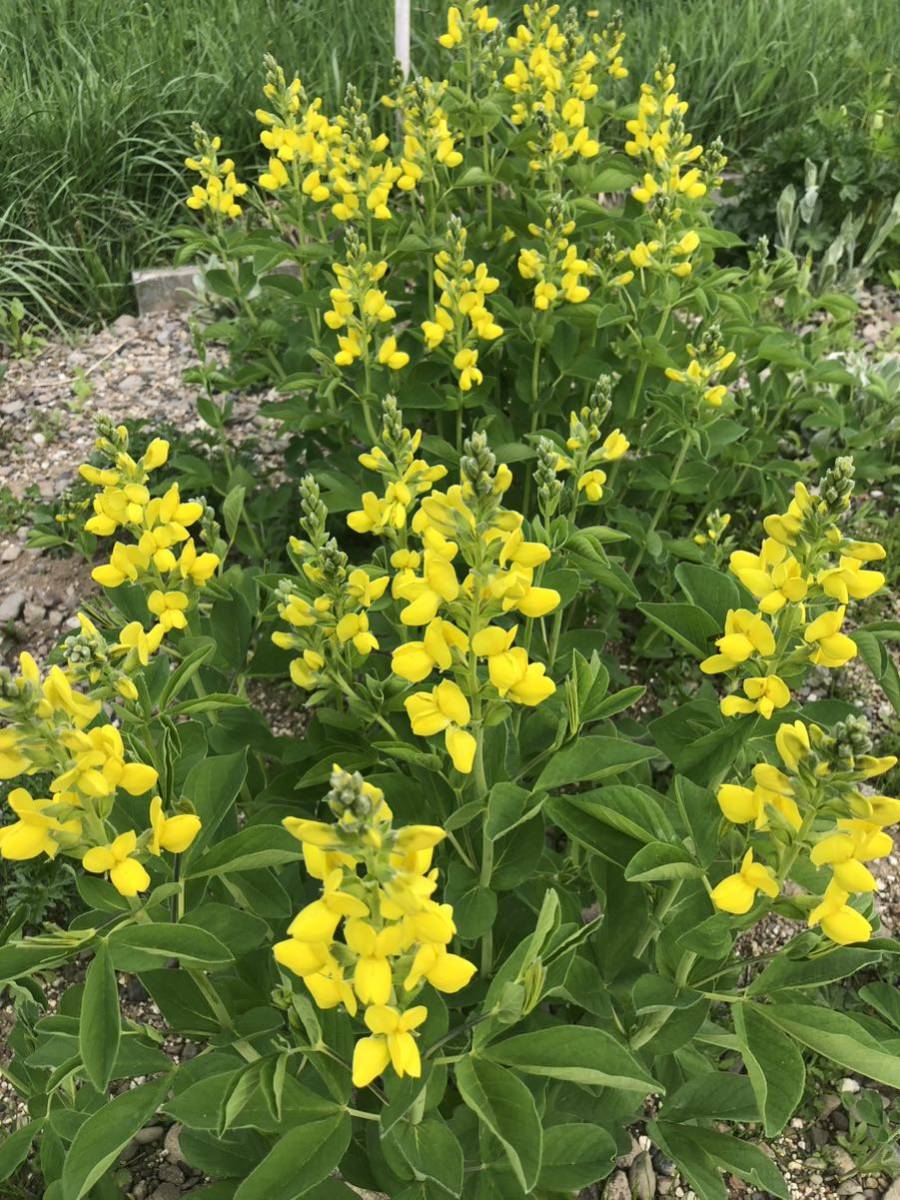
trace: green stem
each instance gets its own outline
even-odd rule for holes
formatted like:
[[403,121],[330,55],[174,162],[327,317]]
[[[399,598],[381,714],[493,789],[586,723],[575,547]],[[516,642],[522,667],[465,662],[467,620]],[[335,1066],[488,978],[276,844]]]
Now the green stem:
[[672,470],[668,484],[659,502],[646,532],[644,544],[640,549],[629,571],[629,576],[634,579],[647,551],[650,537],[654,532],[667,506],[685,460],[692,437],[692,432],[690,429],[685,432],[680,449]]
[[[639,1049],[650,1041],[668,1021],[676,1009],[668,1006],[650,1014],[649,1020],[635,1033],[630,1042],[631,1048],[635,1050]],[[697,959],[697,953],[687,950],[682,956],[676,971],[675,980],[676,987],[680,989],[686,984],[689,974]]]

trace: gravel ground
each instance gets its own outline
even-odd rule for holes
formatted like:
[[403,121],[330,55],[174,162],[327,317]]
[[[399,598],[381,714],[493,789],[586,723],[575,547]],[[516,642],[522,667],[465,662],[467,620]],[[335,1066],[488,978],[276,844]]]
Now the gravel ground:
[[[98,414],[166,423],[202,438],[204,428],[195,413],[196,390],[182,383],[183,371],[195,361],[186,319],[165,314],[148,318],[120,317],[112,326],[73,345],[51,342],[33,362],[13,361],[0,383],[0,503],[22,520],[0,522],[0,659],[11,660],[24,645],[43,658],[61,633],[74,624],[74,610],[93,587],[87,563],[26,548],[28,496],[57,500],[76,478],[77,467],[90,453]],[[900,1200],[900,1159],[891,1174],[858,1174],[853,1160],[840,1142],[849,1127],[841,1095],[858,1091],[862,1082],[852,1076],[822,1087],[809,1111],[797,1116],[771,1149],[787,1180],[792,1200]],[[116,1179],[130,1200],[181,1200],[203,1181],[180,1157],[177,1125],[156,1124],[142,1131],[123,1152]],[[681,1181],[672,1165],[637,1132],[631,1149],[602,1187],[584,1195],[607,1200],[650,1200],[654,1196],[691,1200],[695,1194]],[[869,353],[896,339],[900,310],[897,295],[878,288],[863,295],[857,334]],[[261,398],[243,398],[231,433],[269,467],[278,462],[279,434],[257,412]],[[900,854],[877,863],[882,911],[887,931],[900,931]],[[757,927],[743,945],[748,957],[780,946],[795,930],[774,917]],[[127,1016],[162,1029],[161,1015],[134,982],[122,979],[123,1006]],[[271,689],[259,695],[277,733],[297,729],[298,715],[272,696]],[[26,1116],[11,1087],[0,1077],[0,1127],[14,1127]],[[865,670],[851,681],[856,697],[865,697],[877,724],[890,719]],[[731,1177],[727,1193],[745,1200],[765,1200],[765,1194]],[[172,1038],[165,1045],[175,1061],[194,1056],[197,1046]],[[76,972],[51,984],[48,994],[51,1010]],[[12,1015],[0,1008],[0,1068]]]

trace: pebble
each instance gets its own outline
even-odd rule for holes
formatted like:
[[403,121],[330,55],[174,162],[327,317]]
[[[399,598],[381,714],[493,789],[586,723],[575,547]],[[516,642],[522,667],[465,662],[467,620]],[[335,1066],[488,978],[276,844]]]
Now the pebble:
[[37,624],[43,620],[45,615],[45,609],[43,604],[33,600],[25,603],[22,610],[22,617],[25,623],[31,625]]
[[162,1139],[164,1135],[164,1128],[159,1125],[154,1125],[143,1128],[134,1135],[133,1142],[139,1145],[149,1145]]
[[16,620],[21,613],[27,599],[25,591],[16,590],[5,597],[0,603],[0,623],[4,623]]
[[890,1184],[887,1190],[884,1194],[883,1200],[900,1200],[900,1176],[897,1176]]
[[656,1191],[656,1175],[652,1163],[650,1155],[647,1151],[641,1151],[634,1160],[629,1170],[628,1178],[633,1200],[652,1200]]
[[0,561],[6,563],[16,561],[22,553],[22,545],[14,543],[5,548],[0,556]]
[[118,390],[125,394],[133,394],[140,390],[144,387],[144,380],[141,375],[129,374],[124,377],[118,384]]
[[624,1171],[618,1169],[608,1180],[603,1192],[603,1200],[632,1200],[628,1179]]
[[170,1162],[160,1164],[157,1171],[158,1178],[162,1181],[178,1185],[184,1183],[184,1174],[177,1166]]
[[154,1190],[150,1197],[150,1200],[181,1200],[182,1194],[181,1188],[173,1183],[169,1182],[163,1182]]
[[184,1162],[181,1151],[180,1144],[180,1137],[182,1126],[176,1123],[171,1126],[166,1133],[164,1143],[164,1148],[170,1163],[177,1164]]

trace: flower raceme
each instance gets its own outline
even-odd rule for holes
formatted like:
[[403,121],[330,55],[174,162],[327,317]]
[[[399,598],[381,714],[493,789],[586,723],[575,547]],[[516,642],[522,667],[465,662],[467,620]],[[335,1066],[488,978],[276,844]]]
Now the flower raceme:
[[480,341],[492,342],[502,336],[503,330],[487,308],[486,298],[499,288],[499,280],[489,274],[486,264],[476,264],[466,256],[466,231],[457,218],[451,218],[444,246],[435,256],[434,282],[441,290],[431,317],[421,324],[426,349],[430,352],[442,347],[449,357],[456,372],[459,390],[466,393],[483,381],[483,374],[478,365]]
[[396,828],[383,791],[334,765],[327,801],[334,823],[287,817],[283,824],[302,844],[307,873],[321,883],[321,895],[299,912],[287,929],[288,937],[273,948],[279,965],[301,978],[316,1004],[323,1009],[341,1007],[354,1018],[362,1007],[368,1034],[357,1041],[353,1057],[353,1084],[365,1087],[391,1066],[398,1076],[420,1077],[422,1064],[415,1031],[427,1020],[427,1005],[413,1003],[427,983],[438,992],[454,993],[468,985],[476,967],[449,949],[456,931],[451,906],[435,900],[439,872],[432,865],[433,850],[446,835],[439,826],[416,825]]
[[192,187],[191,195],[186,199],[187,206],[196,211],[208,210],[218,222],[223,216],[233,220],[242,214],[242,206],[236,202],[247,192],[247,185],[237,180],[234,161],[228,158],[219,162],[218,153],[221,148],[221,137],[209,137],[200,127],[195,125],[194,132],[195,155],[185,159],[185,167],[200,174],[202,183]]
[[[107,460],[107,466],[81,465],[81,477],[99,489],[92,500],[93,514],[85,523],[85,530],[101,538],[124,533],[132,535],[133,542],[115,541],[108,562],[93,569],[92,578],[104,588],[117,588],[126,583],[137,584],[146,592],[148,613],[156,622],[147,631],[139,620],[123,627],[111,654],[129,655],[145,666],[168,633],[188,627],[188,614],[198,594],[220,566],[218,556],[210,552],[199,552],[191,530],[204,516],[204,503],[182,500],[177,482],[172,484],[161,496],[150,495],[150,475],[168,462],[169,444],[156,437],[139,460],[130,455],[128,429],[102,421],[95,449]],[[94,625],[82,616],[82,635],[95,651],[103,653],[105,642]]]
[[846,509],[852,484],[852,460],[840,460],[824,478],[818,495],[811,494],[802,482],[797,484],[788,512],[767,517],[764,523],[767,535],[757,553],[737,549],[730,556],[730,570],[757,600],[759,613],[742,608],[728,612],[723,636],[716,640],[718,653],[701,662],[705,674],[748,672],[739,682],[745,696],[727,695],[720,703],[725,716],[758,714],[767,719],[790,702],[790,691],[783,677],[795,677],[807,664],[832,669],[840,668],[857,655],[856,643],[843,630],[849,600],[868,598],[884,585],[884,575],[868,566],[886,555],[881,545],[854,541],[842,535],[838,522]]
[[894,846],[884,827],[900,819],[900,802],[887,797],[866,797],[858,786],[894,767],[897,757],[875,758],[868,753],[870,745],[864,721],[851,717],[829,736],[822,729],[799,720],[782,724],[775,735],[775,746],[782,767],[763,761],[752,768],[752,784],[725,783],[718,788],[717,801],[726,820],[737,825],[751,825],[758,837],[766,837],[780,867],[775,871],[754,860],[754,848],[747,849],[740,871],[722,881],[710,894],[715,907],[734,914],[745,914],[754,904],[757,890],[775,899],[797,855],[806,854],[812,866],[831,873],[816,904],[809,909],[809,926],[820,926],[828,938],[842,945],[870,939],[872,923],[848,902],[851,896],[874,893],[876,880],[866,864],[889,854]]
[[554,693],[555,686],[541,663],[531,661],[525,644],[516,644],[519,622],[540,619],[559,607],[559,592],[541,584],[540,577],[551,554],[548,545],[526,539],[523,514],[503,507],[502,498],[512,481],[511,471],[495,461],[482,434],[476,435],[465,445],[460,482],[442,491],[433,486],[447,473],[417,455],[422,435],[405,429],[394,399],[385,400],[381,442],[359,457],[365,467],[381,475],[385,494],[365,493],[362,508],[347,517],[353,531],[377,535],[385,544],[380,556],[394,574],[379,573],[378,566],[350,569],[346,556],[326,533],[327,514],[311,476],[303,482],[301,501],[307,541],[293,540],[292,551],[299,559],[299,579],[282,587],[279,613],[292,629],[272,635],[279,646],[300,652],[290,668],[295,683],[309,690],[324,687],[354,697],[356,661],[346,655],[348,641],[361,657],[381,648],[381,633],[371,632],[369,612],[385,613],[385,626],[406,634],[392,647],[391,670],[395,678],[416,686],[440,675],[436,684],[405,696],[403,704],[414,735],[428,738],[441,735],[454,768],[464,775],[472,772],[487,706],[497,709],[506,703],[535,707]]
[[13,788],[7,801],[17,820],[0,828],[0,857],[17,861],[45,855],[53,859],[59,854],[81,860],[85,871],[107,875],[120,894],[131,897],[150,887],[150,877],[140,860],[147,854],[159,856],[162,850],[179,853],[188,848],[201,828],[195,815],[181,812],[165,818],[159,796],[150,801],[150,827],[140,837],[134,829],[117,835],[110,821],[119,791],[136,798],[146,794],[157,784],[157,771],[151,766],[130,760],[120,730],[112,723],[94,723],[102,714],[102,705],[74,689],[70,674],[54,666],[43,680],[33,659],[26,652],[20,656],[20,674],[0,680],[0,778],[9,779],[40,773],[50,775],[47,797],[34,797],[23,787]]
[[393,322],[397,314],[381,285],[389,267],[384,259],[374,259],[369,253],[367,246],[352,235],[348,237],[347,263],[335,263],[332,268],[337,285],[330,290],[331,308],[324,313],[325,324],[338,334],[338,350],[334,355],[334,363],[345,369],[361,359],[368,366],[370,360],[398,371],[409,362],[409,355],[398,349],[397,339],[393,332],[385,334],[376,350],[373,345],[378,327]]

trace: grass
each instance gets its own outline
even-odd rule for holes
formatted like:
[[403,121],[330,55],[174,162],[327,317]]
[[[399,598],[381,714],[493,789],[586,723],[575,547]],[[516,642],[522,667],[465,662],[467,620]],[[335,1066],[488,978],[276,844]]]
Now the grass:
[[[0,295],[20,294],[35,317],[59,325],[97,324],[131,307],[131,268],[163,261],[172,253],[171,227],[183,216],[184,173],[181,164],[193,119],[218,132],[239,162],[256,157],[253,111],[258,102],[261,57],[270,50],[334,108],[349,80],[372,99],[384,88],[392,54],[392,0],[155,0],[43,0],[39,3],[0,1]],[[776,128],[803,118],[815,103],[839,104],[878,85],[891,49],[900,42],[900,6],[893,0],[622,0],[629,37],[625,47],[634,82],[649,72],[664,42],[680,66],[694,127],[704,138],[720,132],[732,152],[745,153]],[[437,68],[435,36],[444,0],[413,0],[414,60],[422,70]],[[500,0],[491,8],[508,17],[518,9],[512,0]]]

